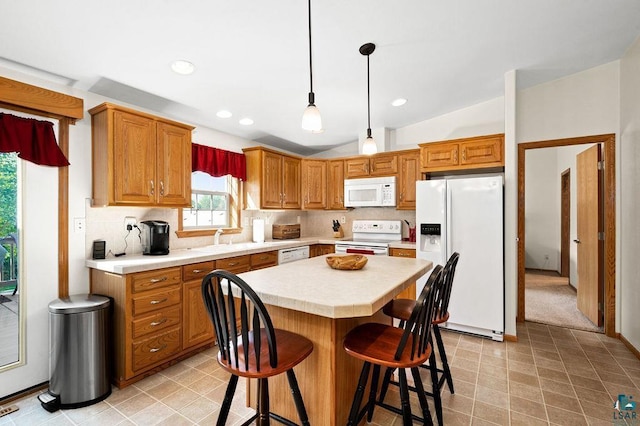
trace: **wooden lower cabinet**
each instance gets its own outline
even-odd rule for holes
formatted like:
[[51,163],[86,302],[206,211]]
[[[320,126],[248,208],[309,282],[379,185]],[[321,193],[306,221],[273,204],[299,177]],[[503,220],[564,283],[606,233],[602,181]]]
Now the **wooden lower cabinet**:
[[[398,248],[393,248],[393,247],[389,249],[389,255],[392,256],[399,257],[416,258],[416,249]],[[402,298],[407,299],[416,299],[416,285],[414,281],[411,285],[396,296],[396,299]]]
[[113,354],[112,382],[120,388],[125,387],[215,344],[215,333],[201,294],[201,279],[215,269],[224,269],[237,274],[251,270],[277,265],[277,250],[249,255],[245,255],[143,272],[122,275],[91,269],[91,293],[108,296],[113,299]]
[[335,253],[335,244],[314,244],[310,246],[310,252],[309,256],[312,257]]
[[213,326],[205,306],[203,302],[201,288],[202,278],[215,269],[215,261],[196,263],[182,266],[182,276],[183,284],[182,289],[183,301],[182,330],[183,348],[186,349],[196,347],[202,344],[213,342],[215,337]]

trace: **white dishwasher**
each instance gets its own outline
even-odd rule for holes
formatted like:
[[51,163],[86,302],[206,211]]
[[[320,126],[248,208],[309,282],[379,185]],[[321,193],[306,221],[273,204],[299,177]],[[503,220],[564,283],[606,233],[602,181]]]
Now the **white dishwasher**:
[[282,264],[309,258],[309,246],[301,246],[303,247],[298,247],[283,249],[278,250],[278,264]]

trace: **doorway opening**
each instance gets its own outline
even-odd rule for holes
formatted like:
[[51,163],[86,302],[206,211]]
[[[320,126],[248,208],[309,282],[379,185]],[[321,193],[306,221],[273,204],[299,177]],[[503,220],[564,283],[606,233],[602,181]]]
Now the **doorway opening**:
[[[525,180],[525,160],[527,152],[531,153],[535,149],[591,144],[602,144],[602,163],[603,167],[600,193],[607,196],[595,198],[599,201],[603,219],[599,225],[602,232],[596,232],[593,237],[596,241],[600,261],[596,262],[600,269],[596,274],[600,274],[600,286],[602,305],[597,307],[604,311],[604,322],[603,326],[605,334],[609,336],[615,336],[615,231],[616,227],[615,216],[615,135],[610,134],[535,142],[518,144],[518,307],[517,322],[525,322],[526,257],[525,244],[526,229],[525,210],[525,191],[527,186]],[[562,245],[565,245],[564,253],[568,239],[562,236],[560,255],[560,270],[559,277],[575,266],[570,261],[567,268],[562,252]],[[571,175],[563,172],[560,177],[570,183]],[[579,176],[575,179],[577,184],[584,179]]]

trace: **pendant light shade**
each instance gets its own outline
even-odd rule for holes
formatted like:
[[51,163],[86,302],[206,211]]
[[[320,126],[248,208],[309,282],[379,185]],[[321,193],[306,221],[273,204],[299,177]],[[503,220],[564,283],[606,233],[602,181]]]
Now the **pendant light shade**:
[[322,122],[319,110],[315,105],[315,95],[313,91],[313,82],[312,59],[311,25],[311,0],[308,0],[308,5],[309,53],[310,86],[310,91],[308,97],[308,105],[303,114],[301,127],[305,130],[317,133],[322,132]]
[[375,44],[371,43],[366,43],[360,47],[359,52],[367,57],[367,111],[368,121],[367,136],[362,146],[362,150],[363,154],[367,155],[371,155],[377,153],[377,145],[371,135],[370,114],[370,88],[369,65],[369,57],[375,50]]

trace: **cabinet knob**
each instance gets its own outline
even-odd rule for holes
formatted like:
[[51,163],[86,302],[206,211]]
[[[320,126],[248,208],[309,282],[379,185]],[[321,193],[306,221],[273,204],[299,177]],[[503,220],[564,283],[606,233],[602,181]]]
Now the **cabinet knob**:
[[453,160],[456,164],[458,160],[457,155],[458,157],[458,151],[456,148],[453,152]]
[[465,160],[466,160],[466,149],[467,148],[463,149],[462,154],[462,159]]
[[167,301],[168,299],[169,298],[164,298],[160,300],[154,300],[150,301],[150,304],[154,305],[163,303]]
[[160,195],[163,196],[164,196],[164,185],[163,181],[160,181]]
[[150,182],[150,195],[154,195],[155,191],[154,181],[152,179]]
[[192,269],[192,273],[196,274],[204,272],[204,270],[198,269],[194,269],[193,271]]
[[165,276],[161,277],[163,278],[158,278],[150,279],[151,284],[152,283],[156,283],[166,281],[168,278]]

